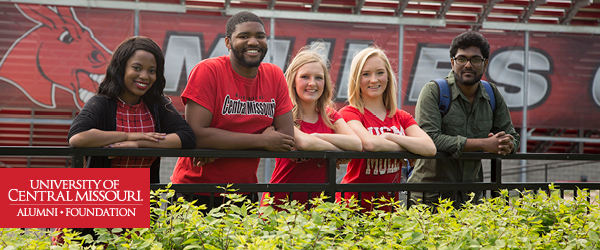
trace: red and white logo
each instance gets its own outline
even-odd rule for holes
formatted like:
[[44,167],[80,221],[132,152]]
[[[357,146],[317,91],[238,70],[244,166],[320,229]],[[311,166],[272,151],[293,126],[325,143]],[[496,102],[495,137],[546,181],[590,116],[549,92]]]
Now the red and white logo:
[[13,85],[23,92],[32,102],[45,108],[56,108],[56,101],[55,97],[57,88],[70,92],[73,96],[73,101],[80,110],[87,100],[94,95],[100,82],[104,78],[105,68],[110,60],[112,52],[96,39],[92,31],[79,20],[73,8],[65,7],[19,4],[15,4],[16,8],[28,19],[37,24],[14,42],[0,62],[0,79]]

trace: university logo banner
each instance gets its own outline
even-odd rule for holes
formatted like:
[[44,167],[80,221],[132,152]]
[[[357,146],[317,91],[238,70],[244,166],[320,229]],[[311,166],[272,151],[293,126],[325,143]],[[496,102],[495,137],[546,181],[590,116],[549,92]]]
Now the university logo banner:
[[146,228],[150,226],[149,185],[149,168],[97,169],[69,169],[49,168],[45,169],[15,168],[0,169],[0,175],[7,177],[4,184],[0,190],[0,205],[3,218],[0,222],[0,228]]

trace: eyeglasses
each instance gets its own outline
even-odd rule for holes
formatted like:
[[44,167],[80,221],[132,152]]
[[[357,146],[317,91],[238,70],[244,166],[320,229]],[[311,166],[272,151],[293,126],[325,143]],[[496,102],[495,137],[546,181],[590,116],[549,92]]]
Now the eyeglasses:
[[478,57],[467,58],[465,57],[455,57],[454,60],[457,64],[462,66],[467,64],[467,62],[472,62],[470,63],[474,66],[481,66],[481,65],[485,60],[484,58]]

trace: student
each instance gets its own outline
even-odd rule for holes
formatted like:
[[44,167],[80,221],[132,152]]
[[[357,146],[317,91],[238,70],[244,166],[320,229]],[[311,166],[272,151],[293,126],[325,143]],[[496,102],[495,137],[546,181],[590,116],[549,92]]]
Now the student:
[[[415,109],[415,117],[423,129],[432,139],[439,150],[448,153],[457,158],[464,152],[482,151],[502,155],[515,153],[520,146],[520,137],[513,125],[509,110],[504,99],[495,84],[489,83],[496,110],[491,109],[491,97],[481,80],[488,66],[490,54],[490,45],[486,38],[478,32],[469,31],[460,34],[453,39],[449,51],[452,69],[445,78],[446,83],[451,91],[450,107],[445,115],[440,112],[438,103],[440,92],[438,85],[433,81],[426,84],[421,91]],[[448,183],[483,182],[483,174],[482,163],[480,159],[449,160],[427,159],[417,159],[412,176],[407,181],[411,183],[420,183],[443,182]],[[457,209],[472,198],[468,194],[474,191],[463,190],[455,192],[413,192],[413,201],[430,205],[435,205],[441,199],[450,199]],[[483,196],[483,192],[479,190],[474,192],[473,202],[478,203]]]
[[[255,149],[274,151],[289,151],[294,146],[292,108],[283,71],[275,65],[261,62],[267,52],[267,39],[262,20],[252,12],[242,11],[232,16],[227,22],[225,44],[229,50],[229,55],[206,59],[197,64],[190,73],[187,85],[181,96],[185,109],[186,119],[194,131],[197,139],[197,148],[230,150]],[[202,158],[180,157],[171,177],[172,183],[258,183],[256,174],[260,158]],[[198,200],[198,204],[206,204],[210,207],[217,207],[225,201],[217,195],[212,204],[209,193],[197,193],[184,197],[189,200]],[[259,197],[252,197],[255,201]]]
[[[69,146],[74,147],[153,148],[194,148],[196,143],[193,131],[187,123],[177,111],[163,92],[165,86],[164,69],[164,58],[161,49],[152,39],[145,37],[132,37],[123,41],[115,51],[107,68],[106,75],[99,87],[97,94],[88,101],[71,125],[68,136]],[[150,183],[159,183],[160,157],[115,157],[95,156],[86,159],[86,167],[97,168],[151,168]]]
[[[364,151],[407,151],[425,156],[432,156],[436,154],[436,148],[431,139],[417,124],[410,114],[396,107],[396,79],[391,69],[390,63],[387,57],[381,49],[374,47],[368,47],[357,53],[352,60],[350,75],[348,85],[349,105],[341,109],[340,113],[349,125],[362,141]],[[402,159],[352,159],[348,165],[347,172],[341,183],[400,183],[402,164],[406,161]],[[362,192],[361,206],[368,210],[372,210],[374,206],[364,201],[381,197],[398,199],[398,193],[379,192],[376,198],[374,192]],[[346,192],[343,196],[347,199],[353,197],[358,199],[358,194],[353,192]],[[390,206],[386,206],[381,209],[390,210]]]
[[[115,51],[107,68],[105,77],[100,85],[96,95],[91,98],[75,118],[71,125],[68,136],[68,142],[71,147],[153,148],[194,148],[196,143],[192,129],[176,110],[163,92],[165,86],[164,69],[164,57],[160,48],[152,39],[145,37],[132,37],[124,40]],[[160,157],[116,157],[94,156],[86,158],[86,167],[93,168],[150,168],[150,183],[159,183]],[[82,235],[91,234],[95,239],[99,236],[90,228],[75,228],[74,231],[80,231]],[[61,235],[53,239],[53,244],[62,242]]]
[[[344,150],[361,151],[362,147],[360,139],[346,123],[338,112],[332,106],[333,89],[326,62],[316,50],[325,48],[320,44],[302,48],[289,65],[285,74],[293,107],[295,148],[299,150],[312,151],[340,151]],[[300,159],[278,158],[270,183],[325,183],[327,177],[328,159]],[[302,203],[308,203],[308,192],[294,192],[292,198]],[[290,198],[287,193],[273,193],[274,204],[281,204],[284,199]],[[311,197],[316,197],[321,194],[314,192]],[[264,193],[263,198],[268,197],[269,193]]]

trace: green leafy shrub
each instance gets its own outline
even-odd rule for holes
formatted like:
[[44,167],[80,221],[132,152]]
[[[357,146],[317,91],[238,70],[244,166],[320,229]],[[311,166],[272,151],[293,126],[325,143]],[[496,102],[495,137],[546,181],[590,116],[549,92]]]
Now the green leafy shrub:
[[[550,186],[550,192],[520,192],[520,198],[511,198],[507,190],[500,191],[500,197],[485,199],[480,204],[466,203],[462,209],[456,210],[449,201],[441,201],[434,214],[429,206],[419,205],[406,209],[397,201],[374,201],[380,203],[393,202],[394,212],[375,211],[362,213],[355,200],[342,203],[325,202],[325,197],[312,200],[312,208],[308,209],[296,202],[286,203],[276,210],[271,206],[260,206],[256,203],[244,202],[244,196],[229,194],[230,201],[207,212],[203,204],[198,206],[180,199],[170,204],[168,200],[175,195],[173,190],[152,191],[152,211],[153,221],[150,228],[125,230],[119,229],[96,229],[100,236],[97,241],[91,241],[91,236],[81,237],[71,233],[65,233],[65,243],[60,246],[50,246],[51,233],[45,232],[24,233],[21,229],[0,229],[0,247],[10,249],[80,249],[82,243],[90,243],[84,248],[97,249],[319,249],[600,249],[598,237],[600,230],[600,210],[597,204],[590,204],[588,191],[578,190],[578,196],[571,200],[562,199],[554,186]],[[241,207],[233,203],[242,202]]]

